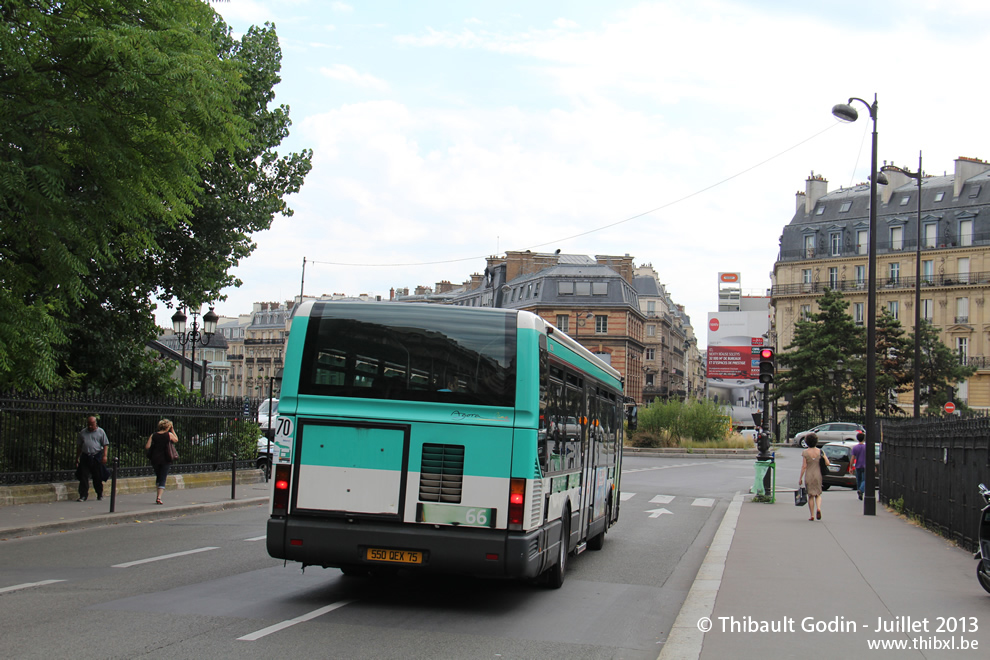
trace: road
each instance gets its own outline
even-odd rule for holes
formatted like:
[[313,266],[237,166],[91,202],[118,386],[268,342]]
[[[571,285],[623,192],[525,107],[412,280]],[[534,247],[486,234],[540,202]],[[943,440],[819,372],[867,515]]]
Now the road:
[[335,570],[284,565],[266,554],[264,542],[266,511],[259,507],[146,523],[135,523],[3,542],[0,586],[5,633],[0,640],[0,657],[151,658],[257,657],[410,658],[656,658],[732,496],[753,484],[753,466],[751,461],[625,457],[619,524],[610,530],[603,551],[584,553],[570,561],[566,584],[558,591],[523,583],[451,577],[350,578]]

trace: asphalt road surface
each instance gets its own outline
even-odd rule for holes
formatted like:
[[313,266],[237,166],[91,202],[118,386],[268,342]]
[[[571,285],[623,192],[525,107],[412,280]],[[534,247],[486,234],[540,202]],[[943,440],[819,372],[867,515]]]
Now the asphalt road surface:
[[521,582],[402,575],[390,578],[347,578],[336,570],[285,565],[267,555],[264,542],[266,511],[261,507],[12,540],[0,543],[0,605],[3,615],[0,657],[147,658],[515,658],[656,658],[734,493],[748,491],[753,481],[753,463],[746,460],[671,459],[625,457],[619,522],[607,535],[604,550],[572,557],[564,586],[556,591]]

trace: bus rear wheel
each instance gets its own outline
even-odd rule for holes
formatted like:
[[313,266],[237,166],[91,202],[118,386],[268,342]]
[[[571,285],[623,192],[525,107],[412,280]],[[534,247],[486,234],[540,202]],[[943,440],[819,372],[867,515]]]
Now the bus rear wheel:
[[560,542],[558,546],[558,559],[555,565],[546,571],[546,586],[553,589],[557,589],[561,587],[564,582],[565,578],[568,555],[569,527],[569,512],[565,510],[562,520]]

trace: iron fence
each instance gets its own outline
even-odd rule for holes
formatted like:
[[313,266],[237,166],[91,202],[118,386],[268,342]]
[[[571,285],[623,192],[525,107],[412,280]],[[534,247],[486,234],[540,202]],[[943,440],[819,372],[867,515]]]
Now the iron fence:
[[153,474],[143,447],[162,418],[172,419],[179,441],[178,445],[179,459],[170,467],[172,473],[188,473],[231,469],[232,456],[237,453],[239,469],[255,466],[257,440],[261,435],[255,420],[257,404],[243,398],[183,398],[155,400],[116,397],[98,398],[69,394],[41,398],[8,394],[0,396],[0,485],[73,481],[77,451],[77,433],[84,427],[87,415],[96,415],[110,442],[108,465],[115,458],[119,459],[119,477]]
[[976,485],[990,482],[990,416],[955,419],[928,418],[883,424],[880,485],[880,498],[882,502],[917,517],[923,524],[971,551],[976,550],[980,512],[984,504]]

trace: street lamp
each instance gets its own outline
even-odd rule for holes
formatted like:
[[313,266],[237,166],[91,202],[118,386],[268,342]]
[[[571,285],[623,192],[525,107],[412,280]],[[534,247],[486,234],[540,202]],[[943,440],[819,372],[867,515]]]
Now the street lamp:
[[921,253],[922,231],[922,154],[919,150],[919,163],[917,172],[913,173],[895,166],[884,166],[880,171],[895,171],[917,181],[918,196],[917,203],[917,234],[916,257],[915,297],[914,344],[914,380],[913,417],[916,419],[920,417],[920,338],[921,310],[920,306],[921,296]]
[[[876,236],[877,214],[876,204],[877,184],[887,182],[885,176],[877,170],[877,118],[878,105],[876,95],[872,104],[858,97],[851,97],[846,104],[838,104],[832,107],[832,115],[845,122],[855,122],[858,118],[858,113],[851,105],[853,101],[858,101],[867,107],[873,124],[872,131],[869,216],[868,257],[868,281],[866,369],[866,434],[867,456],[873,456],[875,452],[876,432],[876,260]],[[875,464],[869,459],[866,463],[865,478],[864,515],[876,515],[875,480]]]
[[[191,362],[190,391],[194,391],[195,361],[195,348],[197,343],[208,345],[216,330],[217,323],[219,319],[218,315],[214,312],[214,308],[210,307],[208,312],[203,317],[203,331],[199,330],[197,319],[199,312],[198,308],[192,311],[193,319],[192,327],[187,333],[186,328],[186,317],[182,309],[178,309],[172,318],[174,332],[178,339],[179,343],[184,346],[191,341],[192,347]],[[205,370],[203,379],[205,382]]]

